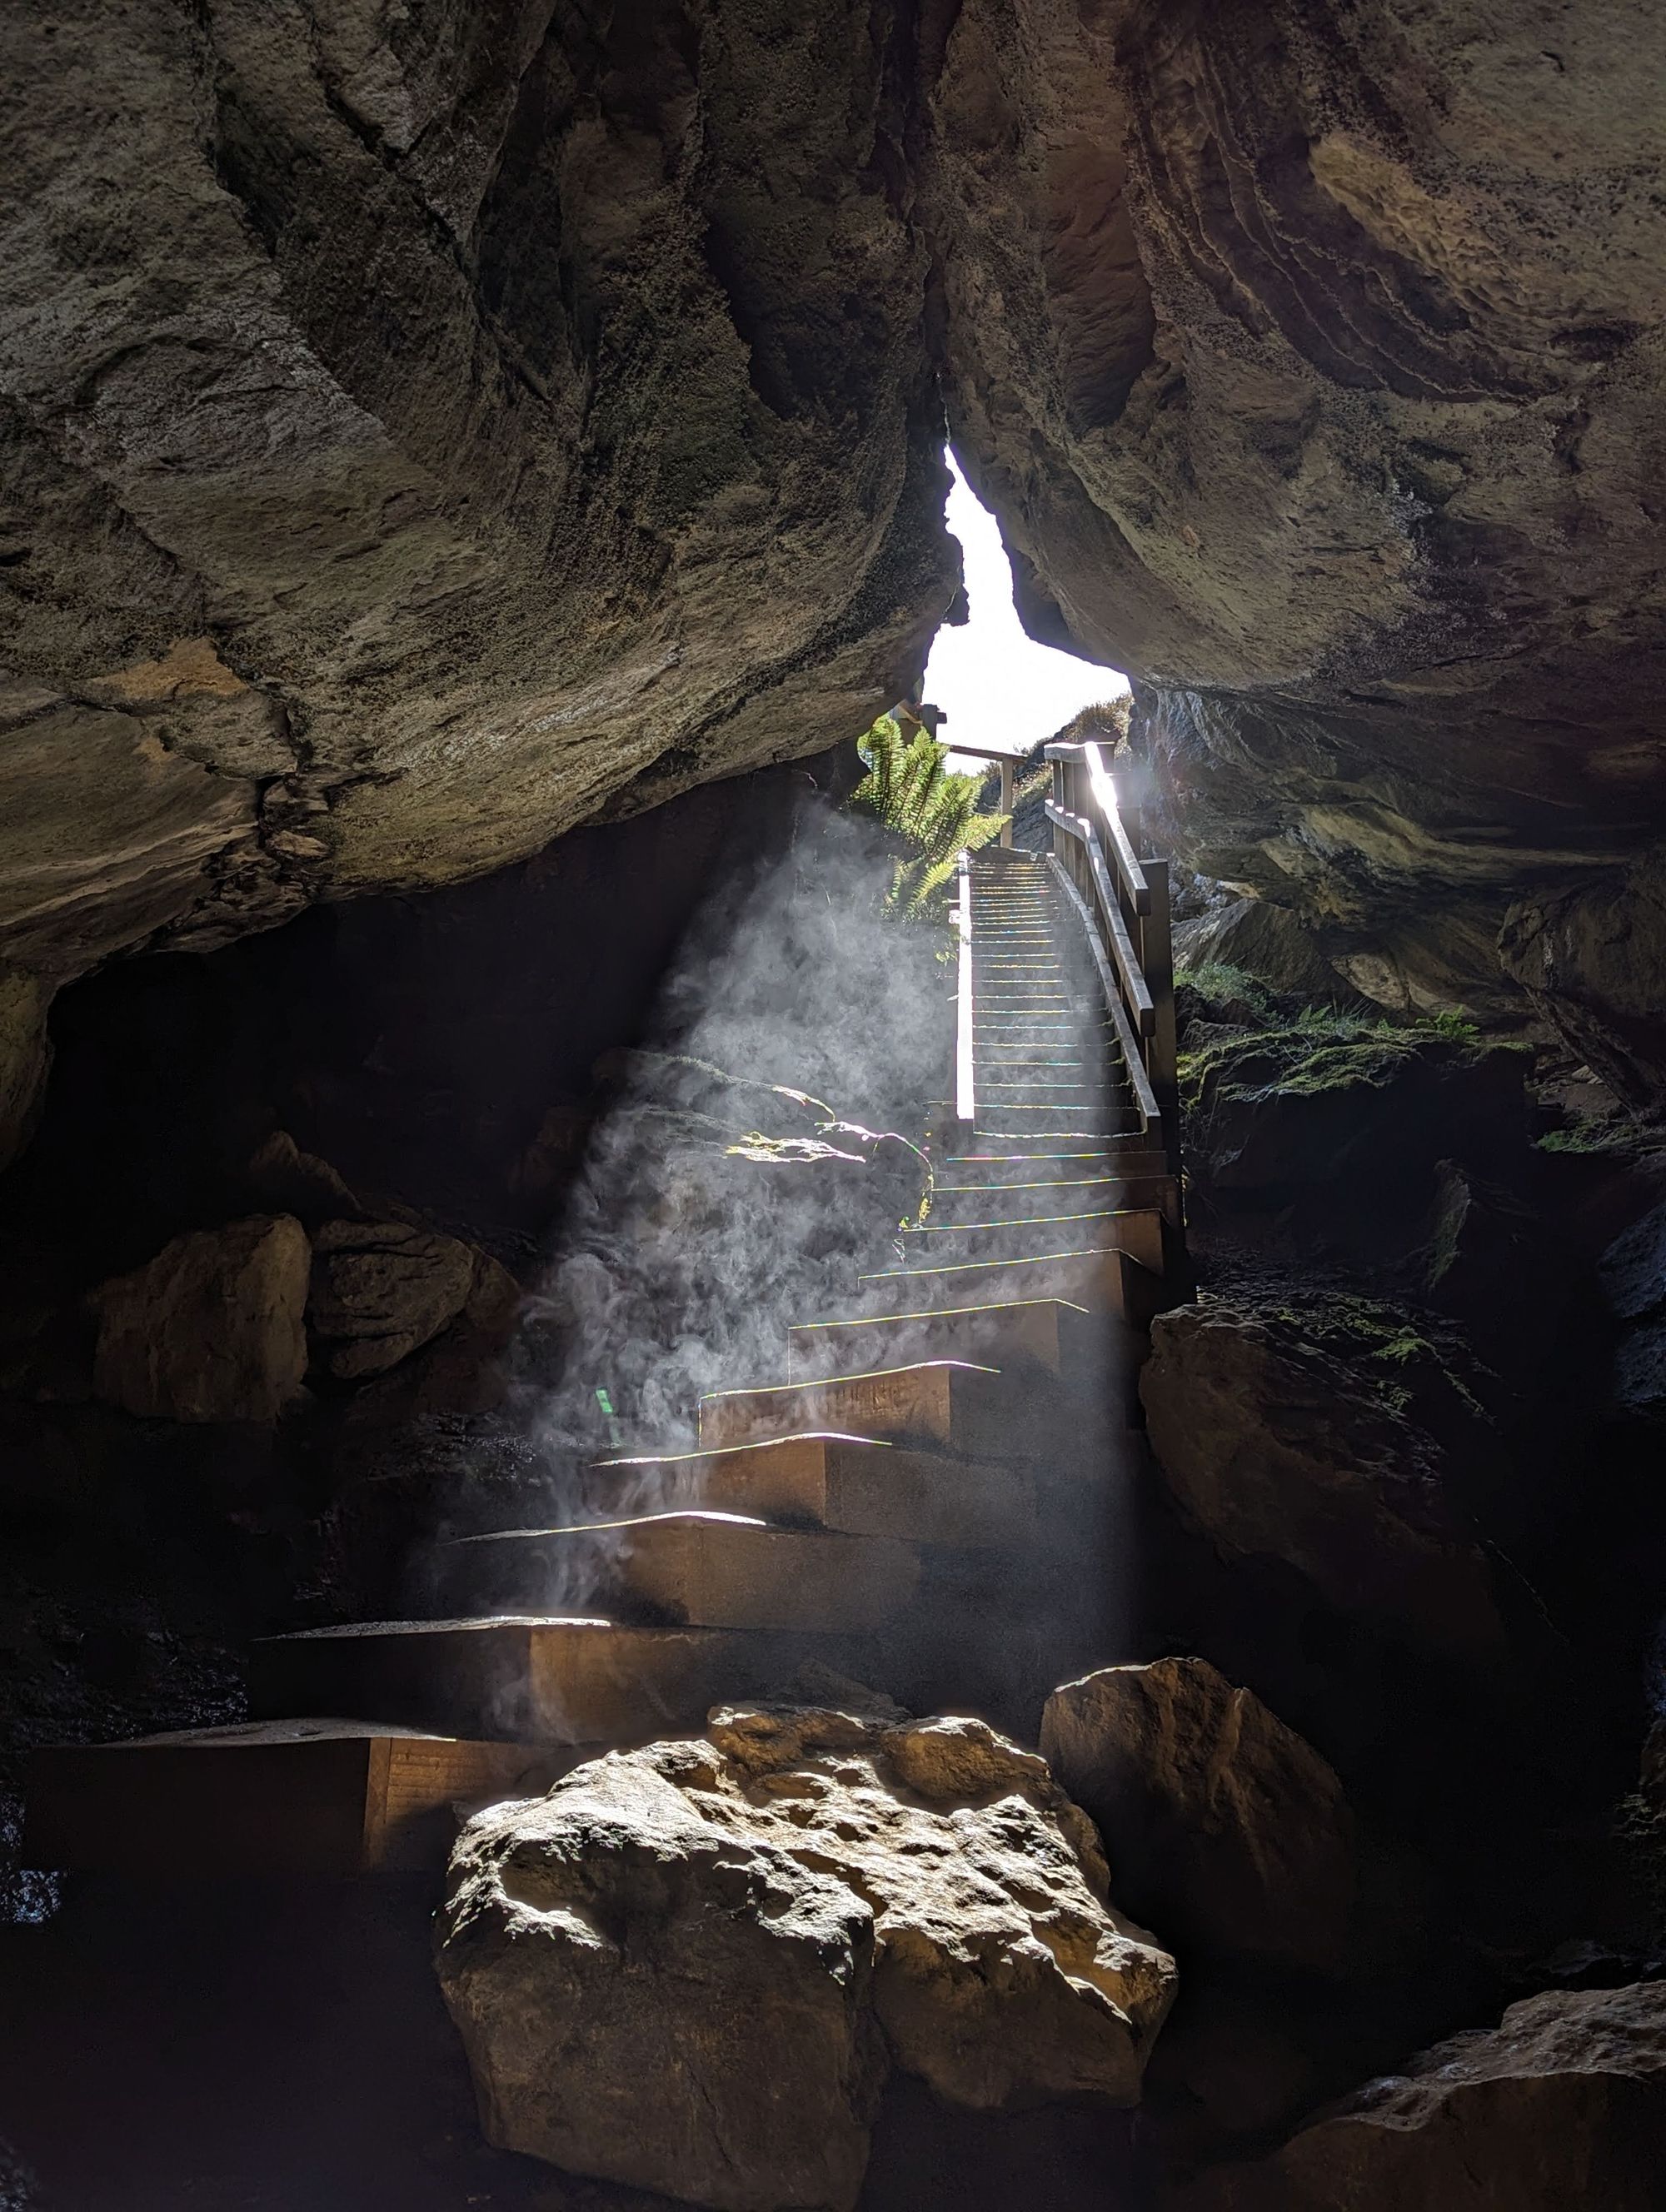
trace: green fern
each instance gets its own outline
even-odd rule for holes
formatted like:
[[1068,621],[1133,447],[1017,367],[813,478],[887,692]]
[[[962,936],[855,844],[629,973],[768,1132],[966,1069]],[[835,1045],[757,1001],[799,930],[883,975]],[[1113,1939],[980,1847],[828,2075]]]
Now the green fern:
[[977,810],[982,778],[951,773],[946,767],[946,750],[922,726],[909,735],[895,714],[879,717],[859,744],[868,773],[850,797],[851,806],[873,817],[892,838],[912,849],[897,860],[885,908],[891,912],[916,917],[933,909],[955,872],[961,850],[976,851],[999,836],[1006,817]]

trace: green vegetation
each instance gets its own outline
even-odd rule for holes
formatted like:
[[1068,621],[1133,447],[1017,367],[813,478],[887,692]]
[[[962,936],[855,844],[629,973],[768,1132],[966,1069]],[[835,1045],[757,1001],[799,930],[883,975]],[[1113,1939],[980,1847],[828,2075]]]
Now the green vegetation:
[[897,858],[886,912],[912,917],[927,915],[941,907],[961,849],[976,850],[997,838],[1006,817],[977,810],[982,779],[951,773],[945,767],[946,750],[922,726],[909,734],[895,714],[880,717],[860,741],[860,750],[869,772],[851,796],[850,806],[875,818],[892,839],[909,849]]
[[1321,1291],[1295,1295],[1268,1315],[1317,1349],[1365,1370],[1385,1407],[1397,1414],[1429,1419],[1443,1403],[1456,1405],[1465,1414],[1487,1420],[1487,1409],[1459,1368],[1466,1363],[1462,1341],[1456,1333],[1391,1302],[1341,1291]]
[[1548,1131],[1535,1140],[1538,1150],[1553,1154],[1590,1156],[1626,1152],[1636,1146],[1636,1129],[1608,1119],[1581,1118],[1570,1127]]
[[1275,1096],[1312,1096],[1361,1085],[1381,1088],[1432,1040],[1485,1049],[1511,1048],[1486,1046],[1477,1024],[1460,1014],[1446,1011],[1408,1021],[1346,1012],[1319,1005],[1282,1012],[1274,994],[1250,973],[1225,963],[1177,971],[1177,984],[1189,986],[1201,999],[1206,1020],[1213,1012],[1237,1024],[1232,1031],[1179,1054],[1178,1071],[1183,1103],[1195,1107],[1211,1075],[1217,1079],[1216,1091],[1256,1103]]
[[1128,737],[1133,700],[1131,693],[1124,693],[1111,700],[1092,703],[1079,710],[1071,721],[1055,733],[1053,742],[1069,744],[1094,742],[1110,749]]
[[1276,1025],[1278,1016],[1274,995],[1266,985],[1242,968],[1223,962],[1208,962],[1195,967],[1182,967],[1176,971],[1177,989],[1183,986],[1197,994],[1207,1013],[1230,1018],[1245,1011],[1252,1012],[1271,1026]]

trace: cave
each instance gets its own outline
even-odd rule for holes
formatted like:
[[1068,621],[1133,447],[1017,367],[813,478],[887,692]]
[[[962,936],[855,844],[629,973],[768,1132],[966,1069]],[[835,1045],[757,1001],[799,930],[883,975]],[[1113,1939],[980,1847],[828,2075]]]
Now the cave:
[[18,2212],[1539,2212],[1666,2208],[1666,777],[1661,10],[1569,0],[935,0],[806,10],[781,0],[329,1],[35,0],[5,27],[0,538],[0,2203]]

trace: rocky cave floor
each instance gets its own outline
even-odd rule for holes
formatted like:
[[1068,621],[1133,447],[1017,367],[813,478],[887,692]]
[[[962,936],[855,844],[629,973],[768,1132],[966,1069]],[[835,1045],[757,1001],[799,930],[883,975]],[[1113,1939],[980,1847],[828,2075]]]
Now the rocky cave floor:
[[[863,2207],[1134,2204],[1274,2146],[1304,2114],[1535,1992],[1618,1987],[1666,1976],[1666,1776],[1662,1773],[1659,1425],[1666,1403],[1666,1138],[1626,1114],[1553,1041],[1313,1003],[1201,947],[1181,990],[1190,1216],[1200,1299],[1158,1322],[1143,1383],[1147,1443],[1134,1496],[1136,1591],[1122,1659],[1195,1652],[1250,1689],[1334,1767],[1369,1846],[1364,1928],[1342,1966],[1315,1978],[1180,1944],[1183,1992],[1133,2119],[1067,2111],[973,2118],[894,2083],[879,2118]],[[15,2167],[0,2203],[77,2212],[507,2206],[645,2212],[653,2201],[485,2148],[429,1959],[433,1893],[421,1884],[254,1890],[187,1867],[173,1889],[17,1869],[18,1761],[28,1747],[235,1719],[250,1636],[386,1604],[435,1516],[515,1494],[529,1464],[502,1278],[530,1276],[585,1132],[607,1108],[609,1037],[571,1036],[538,1109],[448,1146],[462,1065],[524,1033],[527,1006],[498,1005],[436,1070],[431,1024],[396,1002],[348,1010],[318,997],[344,947],[300,939],[124,967],[64,997],[53,1091],[25,1168],[0,1188],[20,1264],[8,1270],[3,1562],[7,1883],[0,2025]],[[88,1289],[143,1261],[167,1237],[281,1206],[307,1223],[337,1305],[312,1313],[309,1391],[282,1419],[166,1421],[123,1410],[119,1368],[94,1367]],[[386,953],[402,929],[424,932],[423,1012],[525,915],[504,887],[338,924]],[[350,1263],[369,1227],[404,1239],[406,1308],[355,1309]],[[1178,1905],[1136,1867],[1116,1901],[1167,1938]],[[363,1164],[378,1149],[397,1170],[373,1189]],[[661,951],[639,956],[639,1005]]]

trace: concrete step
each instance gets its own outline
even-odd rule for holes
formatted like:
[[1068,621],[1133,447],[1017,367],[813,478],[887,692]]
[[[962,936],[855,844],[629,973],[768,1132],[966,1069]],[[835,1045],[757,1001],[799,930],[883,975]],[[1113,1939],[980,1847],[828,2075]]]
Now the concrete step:
[[[1024,1128],[996,1126],[981,1118],[974,1125],[973,1135],[976,1141],[1007,1145],[1036,1141],[1041,1136],[1059,1141],[1103,1144],[1126,1132],[1118,1127],[1049,1127],[1042,1132],[1033,1127]],[[1017,1117],[1001,1116],[1005,1121]]]
[[970,1305],[941,1310],[855,1317],[794,1325],[788,1329],[788,1379],[800,1382],[939,1360],[956,1360],[995,1367],[1051,1386],[1098,1377],[1119,1356],[1133,1352],[1134,1341],[1117,1320],[1062,1299],[1034,1299]]
[[1031,1220],[1095,1211],[1120,1203],[1126,1179],[1110,1171],[1075,1176],[1055,1176],[1001,1182],[952,1180],[947,1170],[934,1178],[927,1225],[954,1226],[1018,1219]]
[[251,1648],[250,1707],[258,1717],[358,1711],[378,1720],[474,1737],[550,1745],[625,1746],[701,1726],[713,1705],[775,1691],[812,1655],[860,1674],[841,1644],[832,1654],[818,1638],[612,1622],[599,1616],[541,1613],[434,1620],[375,1621],[318,1629],[260,1640]]
[[1122,1250],[1078,1250],[1023,1259],[966,1262],[882,1271],[859,1279],[859,1286],[882,1310],[894,1313],[918,1308],[961,1307],[974,1302],[1058,1298],[1083,1305],[1091,1311],[1117,1315],[1137,1329],[1148,1327],[1151,1319],[1175,1300],[1165,1292],[1162,1275]]
[[[1034,1487],[1023,1470],[916,1449],[869,1437],[814,1431],[728,1449],[605,1462],[592,1472],[604,1491],[610,1486],[638,1498],[647,1494],[781,1523],[805,1523],[846,1534],[944,1545],[1002,1545],[1022,1534],[1033,1520]],[[857,1364],[846,1360],[818,1373],[850,1372]],[[793,1379],[793,1333],[789,1332],[788,1376]]]
[[1166,1259],[1163,1218],[1156,1207],[1128,1207],[1077,1216],[1065,1208],[1055,1216],[1032,1221],[1008,1220],[1000,1224],[949,1224],[902,1230],[897,1237],[905,1266],[942,1265],[958,1261],[1030,1258],[1065,1251],[1119,1251],[1127,1253],[1146,1267],[1161,1273]]
[[1045,1419],[1038,1422],[1032,1395],[990,1366],[954,1360],[933,1360],[818,1381],[709,1394],[699,1401],[700,1441],[704,1447],[729,1446],[792,1434],[830,1431],[940,1449],[972,1459],[1022,1460],[1041,1447]]
[[598,1608],[613,1618],[640,1619],[691,1627],[857,1632],[875,1628],[903,1612],[916,1592],[920,1571],[918,1553],[896,1539],[775,1526],[757,1518],[704,1509],[635,1516],[615,1522],[517,1529],[459,1540],[446,1547],[447,1561],[492,1604],[530,1603],[554,1588],[594,1589]]
[[1160,1266],[1164,1257],[1161,1217],[1154,1208],[1101,1208],[1089,1212],[1066,1209],[1037,1217],[945,1224],[933,1219],[919,1228],[906,1228],[898,1232],[897,1243],[903,1264],[910,1266],[968,1261],[1025,1258],[1064,1249],[1125,1249],[1148,1266]]
[[934,1182],[927,1225],[963,1226],[1019,1219],[1032,1220],[1084,1212],[1103,1206],[1158,1211],[1172,1222],[1178,1222],[1178,1186],[1165,1172],[1132,1177],[1113,1172],[1104,1176],[1076,1178],[1040,1176],[1032,1181],[960,1183],[939,1178]]
[[378,1723],[331,1718],[289,1719],[178,1732],[99,1746],[52,1747],[33,1752],[27,1766],[24,1864],[68,1871],[109,1871],[139,1876],[343,1876],[442,1869],[459,1826],[456,1808],[547,1790],[579,1754],[554,1755],[533,1744],[466,1740]]

